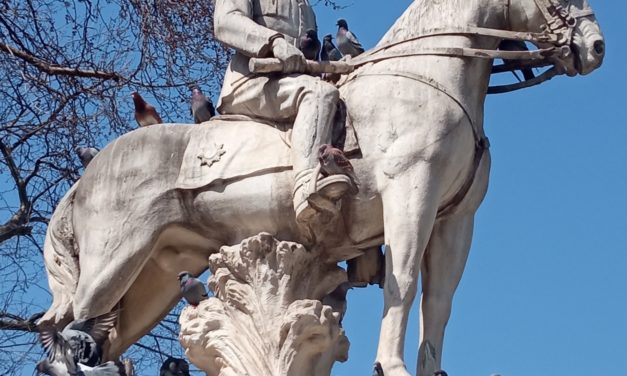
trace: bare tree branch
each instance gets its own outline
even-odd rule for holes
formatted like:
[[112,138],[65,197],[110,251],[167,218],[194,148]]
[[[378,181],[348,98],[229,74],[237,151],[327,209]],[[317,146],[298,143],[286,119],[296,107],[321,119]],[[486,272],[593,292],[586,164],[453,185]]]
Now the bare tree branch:
[[18,50],[0,42],[0,50],[14,57],[19,58],[36,67],[40,70],[50,75],[63,75],[90,78],[96,78],[106,80],[120,80],[124,77],[114,72],[109,72],[94,70],[84,70],[77,68],[62,67],[45,61],[34,56],[24,51]]
[[37,333],[38,331],[36,320],[44,315],[44,311],[34,315],[27,319],[25,319],[19,316],[4,312],[0,312],[0,330],[10,330]]

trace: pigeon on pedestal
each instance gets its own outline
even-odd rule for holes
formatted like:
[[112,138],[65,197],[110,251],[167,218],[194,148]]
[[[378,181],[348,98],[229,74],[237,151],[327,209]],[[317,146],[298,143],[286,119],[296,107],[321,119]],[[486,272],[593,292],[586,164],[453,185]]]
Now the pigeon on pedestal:
[[188,271],[184,271],[179,273],[178,277],[181,289],[183,296],[189,304],[193,306],[197,306],[200,302],[208,298],[208,294],[206,289],[204,285],[201,281],[193,277]]
[[188,363],[183,359],[171,357],[168,357],[162,365],[160,369],[160,376],[190,376],[189,367]]

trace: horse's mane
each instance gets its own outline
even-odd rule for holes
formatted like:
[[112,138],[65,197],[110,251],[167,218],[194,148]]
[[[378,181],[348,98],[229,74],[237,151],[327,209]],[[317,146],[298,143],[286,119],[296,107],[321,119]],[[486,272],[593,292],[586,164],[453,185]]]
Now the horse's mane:
[[464,26],[467,24],[467,19],[471,17],[468,12],[480,6],[481,0],[415,0],[384,36],[379,45],[406,39],[410,37],[418,35],[421,31],[437,28]]

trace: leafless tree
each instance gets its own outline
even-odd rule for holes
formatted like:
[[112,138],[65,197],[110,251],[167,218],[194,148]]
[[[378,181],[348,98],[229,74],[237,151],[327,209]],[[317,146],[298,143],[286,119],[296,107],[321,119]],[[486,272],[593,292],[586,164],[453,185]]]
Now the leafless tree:
[[[136,127],[132,114],[131,91],[139,91],[158,108],[164,121],[191,122],[188,102],[190,85],[199,85],[208,93],[217,93],[229,54],[212,36],[213,3],[209,1],[71,0],[2,0],[0,5],[0,163],[0,369],[2,375],[18,374],[23,367],[31,369],[41,354],[35,337],[37,313],[44,311],[49,302],[41,254],[46,225],[56,204],[67,190],[80,176],[80,165],[74,150],[80,146],[102,147],[116,137]],[[176,347],[176,317],[169,317],[137,345],[146,366],[159,362],[165,354],[171,354]]]
[[[41,255],[44,235],[49,218],[61,197],[80,176],[81,167],[75,151],[80,146],[102,147],[120,135],[135,128],[130,92],[138,91],[156,107],[165,122],[191,122],[188,101],[190,86],[198,85],[207,93],[217,94],[230,53],[213,39],[213,1],[142,0],[0,0],[0,335],[0,375],[15,375],[32,368],[42,354],[37,341],[35,323],[50,302]],[[177,340],[177,315],[180,305],[147,336],[135,345],[128,354],[135,362],[140,374],[155,374],[156,367],[168,355],[182,356]],[[343,6],[335,0],[319,0],[320,4],[338,9]]]

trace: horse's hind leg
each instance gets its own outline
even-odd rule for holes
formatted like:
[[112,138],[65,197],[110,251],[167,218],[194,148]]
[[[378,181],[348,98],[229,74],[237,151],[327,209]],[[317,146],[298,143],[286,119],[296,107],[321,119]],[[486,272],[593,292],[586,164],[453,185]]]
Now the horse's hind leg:
[[409,376],[403,360],[405,334],[409,313],[417,291],[417,281],[420,268],[421,259],[431,233],[437,210],[437,195],[430,183],[429,172],[419,173],[420,168],[416,168],[402,176],[394,178],[383,192],[386,272],[384,288],[384,311],[376,360],[382,365],[385,376]]
[[422,265],[421,333],[417,372],[417,376],[430,376],[441,367],[441,360],[445,327],[450,316],[453,296],[458,285],[465,267],[471,243],[474,221],[474,214],[464,214],[438,221],[435,226]]
[[116,359],[129,347],[152,329],[155,324],[163,319],[181,298],[179,282],[177,276],[182,271],[188,271],[194,275],[198,275],[208,268],[207,260],[210,254],[218,249],[219,243],[205,238],[194,232],[175,227],[165,231],[161,238],[155,246],[152,257],[147,261],[138,277],[133,283],[122,299],[120,316],[115,335],[110,337],[111,342],[107,354],[109,359]]

